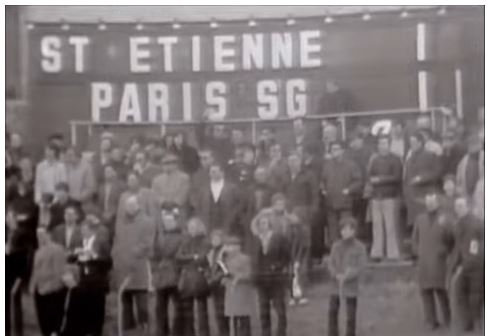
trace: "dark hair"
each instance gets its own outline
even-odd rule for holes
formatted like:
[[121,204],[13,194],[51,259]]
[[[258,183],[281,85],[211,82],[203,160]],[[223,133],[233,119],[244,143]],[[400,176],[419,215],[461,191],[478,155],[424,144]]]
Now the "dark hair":
[[45,148],[50,150],[53,151],[56,158],[59,156],[60,152],[60,151],[59,147],[52,143],[48,143],[45,147]]

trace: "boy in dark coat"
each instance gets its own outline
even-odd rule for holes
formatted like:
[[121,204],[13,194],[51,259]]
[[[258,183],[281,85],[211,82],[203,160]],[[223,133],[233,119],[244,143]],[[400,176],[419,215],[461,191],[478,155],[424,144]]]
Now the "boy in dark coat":
[[482,312],[484,297],[484,283],[485,279],[484,268],[485,264],[484,239],[484,226],[483,222],[474,216],[465,197],[460,197],[455,202],[455,210],[459,218],[455,232],[455,249],[451,261],[451,272],[455,280],[454,292],[459,318],[459,327],[462,332],[467,332],[472,330],[482,322]]
[[356,238],[357,226],[356,220],[352,217],[343,217],[340,222],[340,229],[341,239],[335,242],[332,247],[328,268],[331,276],[331,293],[329,311],[329,336],[339,336],[338,319],[340,304],[346,304],[347,317],[346,332],[346,336],[354,336],[356,332],[357,301],[359,293],[359,278],[365,266],[367,258],[367,254],[365,246]]
[[413,251],[418,258],[418,278],[421,296],[423,302],[425,318],[426,322],[431,329],[438,329],[439,325],[436,311],[435,296],[443,313],[443,318],[445,325],[449,325],[450,321],[450,310],[448,296],[446,289],[447,267],[447,259],[453,247],[453,236],[452,225],[450,217],[439,209],[439,196],[435,193],[426,194],[425,202],[427,211],[418,216],[415,222],[412,239]]

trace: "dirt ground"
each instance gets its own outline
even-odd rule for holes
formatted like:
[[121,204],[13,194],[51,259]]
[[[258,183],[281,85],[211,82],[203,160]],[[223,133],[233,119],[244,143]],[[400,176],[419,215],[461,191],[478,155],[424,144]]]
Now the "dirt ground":
[[[398,279],[390,282],[382,282],[378,284],[363,284],[358,306],[357,336],[418,336],[449,335],[456,336],[461,334],[444,328],[433,332],[428,332],[423,324],[420,300],[414,282],[407,280]],[[288,336],[308,336],[327,335],[327,322],[328,300],[327,287],[325,283],[318,283],[308,290],[308,294],[310,301],[308,305],[288,308]],[[106,335],[116,335],[115,321],[116,317],[116,308],[114,295],[111,295],[107,303],[107,310]],[[27,328],[25,336],[38,335],[36,322],[30,298],[25,297],[26,322]],[[258,318],[257,314],[253,318],[253,335],[259,335]],[[483,335],[482,331],[469,335]],[[340,335],[345,335],[343,328]]]

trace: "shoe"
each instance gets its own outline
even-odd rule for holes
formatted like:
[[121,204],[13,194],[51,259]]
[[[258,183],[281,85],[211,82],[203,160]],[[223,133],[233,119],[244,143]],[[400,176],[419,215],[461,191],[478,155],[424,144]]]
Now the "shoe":
[[299,299],[297,304],[300,305],[304,305],[308,304],[309,300],[308,299],[303,297],[304,298],[301,298]]
[[289,302],[289,306],[293,307],[294,306],[296,305],[296,300],[292,298],[291,298]]

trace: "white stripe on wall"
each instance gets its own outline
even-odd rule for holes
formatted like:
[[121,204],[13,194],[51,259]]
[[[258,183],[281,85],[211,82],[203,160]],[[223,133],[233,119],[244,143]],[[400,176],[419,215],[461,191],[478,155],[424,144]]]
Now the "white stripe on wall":
[[455,91],[456,111],[457,115],[459,118],[463,118],[463,83],[462,72],[460,69],[456,69],[455,72]]
[[418,61],[422,61],[426,60],[426,24],[424,23],[418,23],[417,26],[417,59]]
[[428,107],[428,73],[425,71],[419,71],[418,74],[418,95],[419,109],[422,111],[426,111]]

